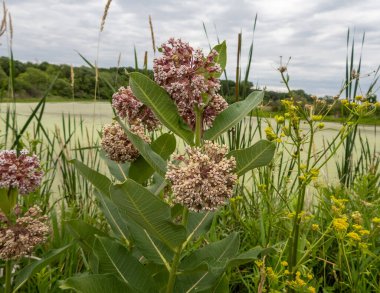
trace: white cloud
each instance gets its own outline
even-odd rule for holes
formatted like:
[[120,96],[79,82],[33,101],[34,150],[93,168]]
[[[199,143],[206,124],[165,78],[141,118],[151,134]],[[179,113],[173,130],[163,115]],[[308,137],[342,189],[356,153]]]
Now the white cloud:
[[[302,88],[308,92],[321,95],[337,93],[344,77],[347,27],[356,28],[356,41],[359,46],[362,32],[366,30],[366,39],[363,52],[363,72],[373,71],[380,62],[380,31],[378,27],[378,17],[380,10],[380,2],[376,0],[350,1],[342,0],[318,0],[314,1],[292,0],[285,1],[279,0],[219,0],[215,1],[197,0],[176,1],[172,0],[147,0],[133,1],[113,0],[100,41],[99,62],[100,66],[115,66],[120,52],[124,66],[134,65],[133,47],[136,46],[141,64],[144,50],[149,52],[149,61],[152,62],[153,54],[147,15],[152,15],[157,46],[172,36],[180,37],[195,46],[208,50],[208,45],[202,26],[203,21],[207,27],[211,44],[215,45],[217,37],[214,27],[216,25],[220,40],[226,39],[228,46],[228,66],[229,78],[233,79],[236,65],[237,35],[242,30],[243,38],[242,72],[245,72],[248,52],[252,37],[252,28],[255,14],[259,13],[254,45],[254,57],[251,72],[254,84],[275,88],[282,87],[277,69],[280,56],[293,56],[289,68],[292,88]],[[99,27],[105,1],[43,0],[8,0],[8,6],[13,16],[14,32],[14,55],[16,59],[32,61],[45,61],[80,65],[84,64],[74,50],[78,50],[90,60],[96,60]],[[8,55],[3,45],[0,49],[0,55]],[[369,81],[364,81],[364,90]]]

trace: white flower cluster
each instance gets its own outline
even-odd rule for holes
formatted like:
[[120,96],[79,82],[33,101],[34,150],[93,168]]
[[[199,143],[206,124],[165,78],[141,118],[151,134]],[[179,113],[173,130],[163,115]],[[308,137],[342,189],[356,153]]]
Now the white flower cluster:
[[178,203],[183,205],[194,211],[210,210],[214,210],[225,203],[226,199],[230,198],[233,194],[233,187],[237,180],[237,175],[233,173],[237,165],[234,157],[226,158],[227,147],[219,145],[210,141],[206,141],[202,147],[195,147],[187,148],[185,156],[178,156],[175,158],[180,164],[169,163],[166,177],[172,184],[172,188],[174,196],[173,203]]

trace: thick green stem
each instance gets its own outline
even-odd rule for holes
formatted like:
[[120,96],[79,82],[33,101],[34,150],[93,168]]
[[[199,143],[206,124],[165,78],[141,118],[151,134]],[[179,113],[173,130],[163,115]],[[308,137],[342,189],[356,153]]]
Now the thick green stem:
[[12,291],[11,288],[11,282],[12,266],[12,262],[11,260],[7,260],[5,264],[5,293],[10,293]]
[[[179,246],[174,256],[173,261],[170,267],[168,283],[166,291],[167,293],[171,293],[174,292],[174,288],[177,272],[178,267],[180,260],[182,252],[185,247],[186,242],[185,241],[184,245]],[[182,219],[182,224],[186,227],[188,219],[188,211],[185,207],[183,212]]]
[[200,146],[201,142],[202,134],[203,130],[202,115],[203,114],[201,109],[197,108],[195,110],[196,117],[195,134],[195,144],[196,146]]

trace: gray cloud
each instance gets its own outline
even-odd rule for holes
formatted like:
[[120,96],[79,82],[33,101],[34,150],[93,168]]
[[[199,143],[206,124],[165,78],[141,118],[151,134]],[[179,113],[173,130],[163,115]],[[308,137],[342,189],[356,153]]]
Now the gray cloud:
[[[214,1],[192,0],[177,1],[173,0],[161,1],[146,0],[130,1],[114,0],[111,5],[103,32],[100,37],[99,58],[99,66],[115,66],[120,52],[123,66],[134,64],[133,47],[136,46],[141,64],[144,50],[149,52],[149,61],[152,62],[153,52],[147,15],[152,15],[157,46],[171,37],[179,37],[189,42],[195,47],[201,47],[208,51],[208,44],[202,26],[202,21],[206,24],[211,44],[216,44],[217,36],[213,25],[217,28],[219,38],[228,42],[228,66],[229,78],[233,79],[236,65],[237,35],[241,30],[243,37],[242,72],[245,72],[248,51],[252,38],[252,29],[255,13],[259,14],[254,43],[254,56],[251,72],[252,81],[262,86],[279,89],[283,88],[277,68],[279,64],[279,56],[292,57],[289,67],[292,88],[303,88],[308,92],[320,95],[325,94],[336,94],[341,86],[345,71],[346,39],[347,27],[355,28],[358,60],[362,32],[366,31],[366,39],[363,51],[362,72],[371,72],[379,63],[380,37],[379,22],[380,2],[376,0],[350,1],[344,0],[318,0],[314,1],[292,0],[285,1],[277,0],[222,0]],[[45,61],[78,65],[85,64],[74,50],[78,50],[90,60],[96,60],[100,21],[106,1],[42,0],[26,1],[22,0],[9,0],[8,6],[13,16],[14,30],[14,55],[16,59],[32,61]],[[7,55],[5,46],[0,46],[0,55]],[[363,81],[363,90],[369,84],[369,78]]]

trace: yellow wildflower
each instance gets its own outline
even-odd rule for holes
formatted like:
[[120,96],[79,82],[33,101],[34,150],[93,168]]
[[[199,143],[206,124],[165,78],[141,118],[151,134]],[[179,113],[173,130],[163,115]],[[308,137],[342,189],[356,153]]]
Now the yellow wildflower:
[[364,228],[362,226],[357,224],[353,224],[352,227],[356,230],[360,230]]
[[367,250],[368,249],[368,245],[366,243],[360,242],[359,243],[359,248],[363,250]]
[[347,221],[347,219],[342,217],[343,218],[336,218],[334,219],[332,224],[333,224],[334,229],[340,232],[342,231],[346,231],[349,225]]
[[284,123],[285,119],[285,117],[281,115],[275,115],[275,117],[274,117],[277,123],[280,124]]
[[350,232],[347,234],[347,238],[348,237],[356,241],[360,241],[361,239],[361,237],[355,232]]
[[374,219],[373,217],[371,221],[376,224],[380,224],[380,218],[378,217],[374,217]]
[[365,229],[360,230],[359,232],[362,236],[367,235],[371,234],[370,233],[370,231]]
[[318,231],[319,229],[319,225],[317,224],[313,224],[312,223],[311,228],[313,231]]
[[321,123],[318,124],[318,128],[321,129],[323,129],[325,126],[325,124],[321,122]]
[[308,292],[311,293],[315,293],[316,291],[316,289],[314,287],[310,286],[308,288]]
[[313,279],[313,275],[309,273],[308,275],[307,273],[307,276],[308,280],[312,280]]
[[295,212],[291,212],[287,214],[287,217],[290,219],[294,218],[294,217],[296,213]]
[[351,215],[352,218],[356,224],[361,224],[362,220],[362,216],[360,212],[358,211],[354,211]]
[[262,260],[258,259],[260,260],[256,260],[255,263],[259,269],[260,268],[264,265],[262,264],[264,264]]
[[313,179],[317,179],[319,174],[319,170],[314,168],[313,167],[310,171],[311,178]]
[[272,141],[276,139],[277,137],[277,136],[274,132],[272,128],[273,127],[267,126],[264,131],[265,131],[267,139],[270,141]]
[[306,180],[306,177],[304,175],[300,175],[299,177],[298,175],[299,180],[304,181]]
[[267,266],[266,271],[268,278],[272,280],[272,281],[276,281],[277,280],[277,276],[273,270],[273,268],[272,267],[268,267]]
[[289,275],[290,273],[290,271],[286,269],[284,272],[284,275]]
[[357,96],[356,95],[355,100],[360,101],[363,99],[363,96]]
[[322,120],[323,116],[321,115],[312,115],[311,120],[314,121],[318,121]]
[[282,261],[281,264],[282,266],[287,267],[288,266],[288,262],[286,261]]

